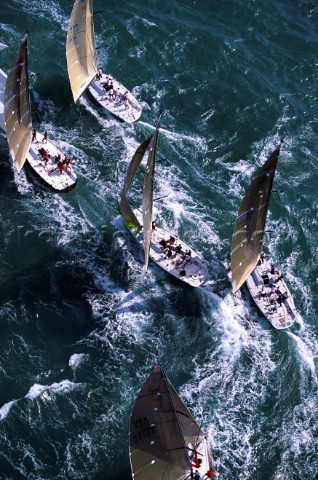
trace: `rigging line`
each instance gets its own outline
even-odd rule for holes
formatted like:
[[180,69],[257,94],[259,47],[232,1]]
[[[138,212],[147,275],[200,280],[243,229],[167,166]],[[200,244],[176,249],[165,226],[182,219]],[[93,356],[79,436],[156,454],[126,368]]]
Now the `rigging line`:
[[168,469],[168,464],[167,464],[162,474],[162,477],[160,478],[164,479],[165,474],[167,469]]
[[132,206],[136,209],[141,213],[142,213],[142,210],[139,208],[135,206],[133,202],[130,202]]
[[154,197],[154,201],[161,200],[163,198],[165,198],[169,196],[169,194],[159,197],[155,198]]
[[[197,454],[198,455],[202,456],[203,458],[203,454],[202,454],[196,450],[189,448],[191,447],[186,447],[187,450]],[[201,442],[198,444],[199,445]]]

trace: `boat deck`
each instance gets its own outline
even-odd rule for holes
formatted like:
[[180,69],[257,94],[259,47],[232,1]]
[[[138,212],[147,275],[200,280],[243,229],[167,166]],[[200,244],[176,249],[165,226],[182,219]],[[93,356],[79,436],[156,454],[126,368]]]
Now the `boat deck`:
[[[88,88],[92,95],[99,104],[116,116],[128,123],[132,123],[136,121],[141,117],[142,109],[138,101],[126,87],[120,83],[115,79],[113,79],[114,91],[115,99],[110,98],[108,93],[103,86],[108,83],[108,76],[102,73],[102,77],[99,80],[95,79],[91,82]],[[126,102],[124,98],[125,92],[128,92]]]
[[[75,187],[77,181],[77,177],[72,166],[71,165],[65,166],[65,169],[61,173],[55,157],[60,154],[62,161],[65,157],[59,149],[50,141],[44,142],[39,140],[31,143],[29,151],[27,155],[27,160],[30,166],[43,181],[56,191],[60,192],[67,191]],[[43,147],[48,153],[49,162],[45,163],[42,159],[42,157],[39,151]],[[37,138],[42,139],[44,134],[37,132]]]
[[208,472],[211,471],[210,458],[207,440],[205,436],[197,446],[189,444],[188,447],[188,451],[189,457],[191,464],[192,473],[193,477],[189,475],[188,479],[192,478],[200,480],[205,480],[209,478]]
[[258,307],[270,322],[276,329],[286,329],[293,325],[298,315],[291,295],[284,280],[280,276],[280,272],[276,270],[272,275],[269,261],[265,261],[255,267],[255,268],[246,280],[250,293]]
[[[205,262],[202,258],[177,236],[157,226],[156,229],[152,231],[152,236],[149,255],[151,259],[167,272],[193,287],[197,287],[203,284],[207,275],[207,266]],[[143,246],[143,231],[137,232],[135,228],[130,228],[131,233],[136,239],[139,244]],[[172,236],[174,238],[174,242],[171,246],[171,256],[168,256],[168,248],[166,248],[161,244],[162,240],[168,242]],[[177,246],[181,245],[181,250],[179,253]],[[188,250],[191,254],[185,254]]]

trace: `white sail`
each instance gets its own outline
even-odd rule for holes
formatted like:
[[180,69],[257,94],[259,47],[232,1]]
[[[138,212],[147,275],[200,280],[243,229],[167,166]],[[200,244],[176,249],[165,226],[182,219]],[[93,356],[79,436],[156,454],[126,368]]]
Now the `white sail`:
[[[0,128],[5,132],[4,108],[4,90],[7,77],[7,76],[4,71],[0,69]],[[0,51],[8,47],[7,46],[7,45],[0,43]]]
[[74,100],[75,103],[94,78],[97,72],[96,61],[96,54],[94,36],[93,13],[93,0],[76,0],[74,4],[68,26],[66,45],[66,53],[68,72],[69,77]]
[[0,127],[4,132],[6,131],[5,127],[4,110],[4,90],[7,77],[7,76],[0,68]]
[[28,37],[26,34],[19,48],[9,71],[4,90],[4,107],[5,127],[11,156],[18,171],[20,171],[24,164],[31,144],[31,133],[32,125],[29,86],[28,67],[28,56],[27,49]]

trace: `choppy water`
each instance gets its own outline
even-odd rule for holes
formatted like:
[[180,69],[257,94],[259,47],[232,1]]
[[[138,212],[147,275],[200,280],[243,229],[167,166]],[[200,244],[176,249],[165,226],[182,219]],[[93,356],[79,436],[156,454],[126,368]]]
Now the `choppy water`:
[[[39,74],[34,84],[34,125],[50,134],[76,163],[79,182],[74,191],[58,196],[36,185],[26,169],[18,177],[12,167],[4,134],[0,138],[0,204],[1,226],[0,249],[1,300],[0,373],[0,479],[131,479],[128,452],[129,415],[137,392],[148,374],[150,365],[160,360],[173,384],[208,434],[218,479],[271,480],[310,480],[318,478],[317,375],[318,342],[317,191],[318,2],[306,0],[144,1],[96,1],[95,29],[99,64],[125,83],[143,103],[143,114],[138,124],[126,125],[104,114],[87,94],[74,106],[66,72],[65,39],[72,0],[2,0],[0,17],[2,42],[10,46],[1,53],[1,68],[7,71],[27,27],[29,34],[30,70]],[[302,320],[287,332],[275,332],[252,304],[245,286],[238,298],[232,299],[229,272],[231,238],[236,211],[250,179],[280,139],[284,137],[269,214],[266,250],[283,268]],[[156,191],[156,221],[176,232],[203,255],[209,263],[209,278],[203,289],[186,288],[152,264],[148,274],[143,268],[143,256],[117,217],[117,204],[125,172],[134,149],[152,130],[161,106],[165,109],[159,140]],[[136,204],[141,200],[137,186],[132,193]]]

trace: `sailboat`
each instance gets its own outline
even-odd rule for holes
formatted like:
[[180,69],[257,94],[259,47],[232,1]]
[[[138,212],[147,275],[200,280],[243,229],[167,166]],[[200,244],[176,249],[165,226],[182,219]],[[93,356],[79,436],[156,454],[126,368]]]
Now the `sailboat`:
[[246,282],[252,297],[258,307],[276,329],[285,329],[293,325],[298,316],[291,294],[284,280],[282,274],[273,263],[266,260],[265,255],[262,251],[262,247],[268,208],[275,173],[280,152],[280,144],[272,153],[252,181],[244,196],[238,213],[232,238],[231,261],[233,294]]
[[[160,116],[154,133],[141,144],[137,149],[129,165],[124,183],[120,201],[119,210],[125,221],[128,228],[139,244],[144,247],[146,268],[148,269],[149,257],[162,268],[172,275],[191,286],[196,287],[200,286],[205,280],[207,273],[207,267],[205,262],[199,255],[177,236],[166,230],[157,226],[152,218],[153,208],[153,196],[155,167],[157,144],[160,125]],[[133,210],[128,200],[127,195],[139,166],[146,152],[149,146],[149,152],[144,179],[142,213],[137,209]]]
[[76,185],[77,177],[69,161],[53,143],[47,139],[47,133],[39,134],[34,128],[32,138],[32,119],[29,84],[28,63],[28,54],[27,49],[28,41],[28,37],[26,34],[15,56],[6,80],[4,90],[4,112],[5,128],[11,156],[19,173],[23,166],[26,160],[32,170],[48,185],[56,191],[61,192],[69,190]]
[[66,43],[66,53],[68,73],[74,100],[75,103],[87,88],[98,103],[104,108],[109,111],[114,115],[128,123],[132,123],[139,119],[142,113],[142,109],[138,101],[126,87],[119,82],[110,74],[103,74],[102,71],[97,69],[96,62],[96,52],[94,36],[93,9],[93,0],[75,0],[69,22]]
[[165,374],[162,366],[154,366],[150,375],[143,385],[135,402],[130,419],[129,450],[133,480],[202,480],[213,478],[214,472],[210,464],[207,439],[200,427],[184,404]]

